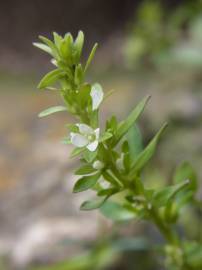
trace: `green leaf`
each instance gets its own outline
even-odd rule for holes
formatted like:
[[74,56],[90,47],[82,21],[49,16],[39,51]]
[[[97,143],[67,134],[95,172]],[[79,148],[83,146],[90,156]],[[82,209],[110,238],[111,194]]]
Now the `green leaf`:
[[107,201],[100,209],[101,213],[106,217],[113,220],[114,221],[123,221],[133,219],[135,216],[134,212],[130,211],[119,204],[111,201]]
[[96,50],[98,46],[97,42],[93,47],[87,61],[84,69],[84,73],[86,73],[87,70],[94,57]]
[[69,63],[67,64],[72,64],[72,56],[73,40],[72,35],[69,33],[67,33],[64,38],[61,44],[60,49],[60,53],[62,57],[63,58]]
[[80,107],[82,108],[86,108],[88,104],[88,103],[90,100],[90,94],[91,88],[90,84],[86,84],[82,85],[82,86],[77,94],[77,101]]
[[107,197],[103,198],[99,198],[94,200],[91,200],[83,202],[81,206],[80,207],[81,210],[83,210],[87,211],[97,209],[101,207],[105,202],[107,198]]
[[76,62],[79,62],[83,47],[84,41],[84,35],[82,31],[79,31],[76,39],[74,43],[74,47],[75,47],[77,53],[76,56]]
[[63,111],[67,111],[67,108],[63,106],[53,106],[55,107],[51,107],[41,112],[40,112],[38,116],[40,117],[44,117],[54,113]]
[[84,159],[89,163],[90,163],[95,159],[97,155],[97,151],[92,152],[87,149],[86,150],[83,154]]
[[82,83],[83,79],[83,71],[81,63],[80,65],[79,63],[76,67],[75,71],[75,75],[74,80],[76,85],[80,85]]
[[116,116],[112,116],[109,120],[108,119],[106,123],[106,127],[107,131],[109,128],[113,133],[114,134],[116,132],[118,124],[117,121]]
[[33,45],[38,48],[46,52],[51,55],[53,55],[52,52],[51,48],[48,46],[42,43],[40,43],[34,42]]
[[97,194],[99,196],[109,196],[113,195],[118,192],[119,192],[119,189],[114,187],[106,189],[104,189],[100,190]]
[[75,148],[72,152],[70,156],[71,158],[75,157],[79,155],[87,149],[84,147],[80,148]]
[[102,135],[100,138],[100,142],[101,142],[105,141],[109,139],[114,135],[109,132],[106,132],[103,134]]
[[186,242],[184,245],[185,254],[188,265],[194,269],[202,269],[202,245],[201,243],[193,242]]
[[93,187],[97,182],[100,177],[100,172],[98,173],[93,175],[87,176],[85,176],[79,179],[76,183],[73,189],[74,194],[75,193],[84,191],[89,189]]
[[53,84],[64,75],[64,72],[59,69],[56,69],[52,71],[45,75],[40,82],[38,86],[39,89],[42,89],[52,85]]
[[115,249],[119,251],[119,252],[130,251],[147,251],[151,250],[151,247],[148,239],[143,237],[139,237],[135,236],[136,237],[126,237],[117,239],[112,243]]
[[115,134],[115,139],[112,144],[112,146],[115,146],[128,131],[135,122],[139,117],[143,111],[147,103],[150,98],[150,96],[147,96],[147,97],[143,99],[129,115],[126,119],[127,120],[122,121],[118,126],[117,130]]
[[132,161],[134,161],[139,154],[140,154],[143,149],[143,146],[141,133],[137,125],[133,125],[129,130],[126,135],[127,140],[128,139],[130,155]]
[[153,194],[153,198],[152,199],[155,204],[159,207],[164,206],[170,201],[180,192],[186,188],[190,183],[190,181],[189,180],[185,180],[185,181],[175,185],[167,187],[164,188],[154,192]]
[[134,177],[135,174],[139,173],[142,169],[144,167],[154,154],[158,143],[161,136],[163,132],[167,126],[167,123],[165,123],[159,131],[147,146],[139,155],[133,163],[130,173],[129,177]]
[[58,50],[55,44],[50,40],[45,37],[41,36],[39,36],[39,39],[43,41],[49,48],[50,46],[51,52],[52,50],[52,54],[57,60],[59,55],[58,53]]
[[189,162],[184,162],[179,166],[178,166],[175,172],[174,179],[174,183],[179,183],[187,179],[191,180],[190,181],[189,189],[196,191],[198,187],[197,178],[197,176],[193,168]]
[[119,182],[108,172],[107,171],[103,171],[102,174],[105,180],[112,184],[112,185],[119,186],[120,186]]
[[59,51],[62,42],[63,40],[63,38],[55,32],[53,32],[54,40],[54,42],[56,46],[58,49]]
[[83,175],[90,174],[96,171],[90,164],[86,164],[84,165],[75,171],[75,175]]

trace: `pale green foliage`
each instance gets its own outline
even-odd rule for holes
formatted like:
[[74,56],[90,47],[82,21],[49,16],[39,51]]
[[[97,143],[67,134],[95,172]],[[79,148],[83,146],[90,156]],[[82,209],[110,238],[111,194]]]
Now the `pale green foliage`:
[[39,85],[40,89],[52,89],[52,87],[59,92],[63,99],[65,106],[58,106],[47,109],[38,115],[42,117],[60,111],[66,111],[75,116],[79,121],[68,126],[70,132],[63,142],[75,145],[71,157],[81,156],[82,166],[76,170],[75,174],[80,176],[74,187],[74,192],[81,192],[90,189],[96,193],[96,198],[83,202],[81,206],[81,210],[90,210],[100,208],[102,213],[113,220],[118,221],[128,219],[145,219],[155,224],[168,242],[164,250],[167,257],[166,263],[170,269],[202,269],[202,259],[191,254],[192,246],[198,253],[201,248],[200,244],[192,244],[187,249],[187,242],[181,241],[171,226],[177,222],[185,206],[193,204],[195,200],[195,194],[197,190],[197,176],[189,163],[184,163],[177,169],[172,184],[159,189],[147,189],[144,185],[142,172],[154,155],[161,136],[168,124],[164,124],[147,146],[143,147],[141,134],[138,128],[137,123],[150,97],[144,98],[132,111],[127,118],[119,123],[114,115],[107,121],[104,130],[100,130],[99,109],[105,97],[101,84],[91,84],[85,81],[86,72],[93,59],[97,45],[96,43],[84,65],[80,62],[84,41],[84,34],[80,31],[75,41],[70,33],[62,37],[54,32],[54,42],[44,37],[39,37],[44,44],[35,43],[34,45],[52,56],[52,63],[56,68],[43,77]]

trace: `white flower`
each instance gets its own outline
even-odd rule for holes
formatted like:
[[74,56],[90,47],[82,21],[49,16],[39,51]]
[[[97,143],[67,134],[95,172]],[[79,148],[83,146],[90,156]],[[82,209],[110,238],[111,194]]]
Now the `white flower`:
[[100,129],[98,128],[94,130],[89,126],[85,124],[76,124],[79,129],[79,133],[72,132],[70,133],[70,137],[71,143],[77,147],[85,147],[90,151],[92,152],[96,150],[99,142],[99,139]]
[[97,83],[93,85],[91,89],[90,95],[92,99],[92,108],[93,112],[95,110],[97,110],[103,99],[104,95],[102,88],[100,84]]
[[94,169],[99,170],[103,169],[104,167],[104,163],[99,160],[95,160],[97,161],[94,161],[93,165],[92,165]]
[[116,161],[116,165],[117,169],[122,170],[124,170],[124,153],[121,153],[120,159],[119,157]]

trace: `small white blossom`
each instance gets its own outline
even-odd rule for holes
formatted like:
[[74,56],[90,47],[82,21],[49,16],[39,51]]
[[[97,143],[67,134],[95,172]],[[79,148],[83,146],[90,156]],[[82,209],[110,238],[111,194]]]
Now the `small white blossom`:
[[116,161],[116,166],[118,170],[124,170],[124,153],[121,153],[120,159],[119,157]]
[[93,111],[96,110],[97,110],[103,99],[104,95],[102,88],[99,84],[98,85],[97,83],[93,85],[91,89],[90,95],[92,99],[92,107]]
[[94,169],[99,170],[103,169],[104,167],[104,163],[98,160],[94,161],[93,165],[92,165]]
[[76,124],[79,129],[79,133],[72,132],[70,133],[70,137],[71,143],[77,147],[85,147],[90,151],[92,152],[96,150],[99,142],[99,139],[100,129],[98,128],[94,130],[89,126],[85,124]]

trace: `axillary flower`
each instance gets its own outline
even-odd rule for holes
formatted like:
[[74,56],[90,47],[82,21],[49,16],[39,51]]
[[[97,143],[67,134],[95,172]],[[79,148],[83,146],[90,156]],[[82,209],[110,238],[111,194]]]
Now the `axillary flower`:
[[98,128],[94,130],[94,129],[89,126],[85,124],[76,124],[77,128],[78,126],[79,131],[78,133],[72,132],[70,134],[70,139],[72,144],[80,148],[85,147],[90,151],[92,152],[96,150],[98,146],[99,142],[100,129]]

